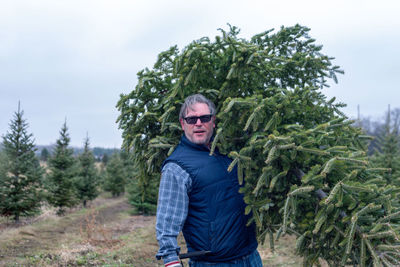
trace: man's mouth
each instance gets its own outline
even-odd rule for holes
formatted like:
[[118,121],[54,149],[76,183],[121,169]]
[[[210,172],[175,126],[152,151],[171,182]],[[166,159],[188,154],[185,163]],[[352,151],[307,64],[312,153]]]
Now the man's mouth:
[[194,133],[197,134],[202,134],[206,132],[203,130],[195,130]]

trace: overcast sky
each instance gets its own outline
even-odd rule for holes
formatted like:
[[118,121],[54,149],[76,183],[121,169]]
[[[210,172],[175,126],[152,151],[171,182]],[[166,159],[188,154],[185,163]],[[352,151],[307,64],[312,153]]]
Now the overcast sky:
[[115,107],[121,93],[127,93],[133,90],[137,82],[136,73],[146,67],[152,67],[159,53],[174,45],[181,49],[193,40],[207,35],[213,40],[218,33],[218,28],[227,29],[227,23],[240,27],[242,38],[248,38],[269,29],[300,24],[311,28],[310,36],[324,46],[322,53],[335,57],[334,64],[341,66],[346,75],[339,75],[339,82],[323,92],[330,97],[336,96],[338,100],[349,105],[342,110],[349,116],[356,118],[358,104],[364,117],[380,118],[386,110],[389,103],[393,108],[400,107],[400,52],[400,19],[398,14],[400,5],[398,1],[360,1],[356,0],[316,1],[256,1],[214,0],[190,1],[162,0],[100,1],[71,0],[67,1],[41,0],[0,0],[0,135],[4,135],[9,129],[9,123],[17,109],[19,100],[37,144],[44,145],[55,143],[62,125],[66,118],[72,146],[81,146],[87,132],[91,141],[91,146],[120,147],[122,140],[116,122],[118,112]]

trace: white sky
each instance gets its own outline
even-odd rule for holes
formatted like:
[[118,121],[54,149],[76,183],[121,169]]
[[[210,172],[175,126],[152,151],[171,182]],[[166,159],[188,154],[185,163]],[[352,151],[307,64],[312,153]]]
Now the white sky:
[[218,28],[227,29],[227,22],[240,28],[242,37],[246,38],[272,28],[279,29],[280,25],[291,26],[297,23],[311,28],[310,36],[316,39],[316,43],[324,46],[323,53],[336,58],[333,63],[342,67],[346,75],[339,75],[339,83],[324,91],[329,97],[336,96],[338,100],[348,105],[343,111],[351,117],[357,117],[357,104],[361,107],[361,116],[379,118],[386,110],[389,103],[393,107],[399,107],[400,54],[397,50],[400,46],[400,2],[384,0],[378,1],[341,0],[333,1],[266,1],[204,0],[200,1],[154,0],[109,1],[101,0],[91,1],[79,0],[60,1],[48,0],[0,0],[0,136],[8,131],[10,121],[20,102],[37,144],[44,145],[54,143],[59,136],[59,131],[66,117],[72,146],[81,146],[87,132],[93,146],[118,147],[122,144],[121,134],[115,121],[119,114],[115,107],[121,93],[127,93],[134,89],[137,81],[136,73],[146,67],[152,67],[159,53],[176,44],[181,49],[193,40],[207,35],[213,40]]

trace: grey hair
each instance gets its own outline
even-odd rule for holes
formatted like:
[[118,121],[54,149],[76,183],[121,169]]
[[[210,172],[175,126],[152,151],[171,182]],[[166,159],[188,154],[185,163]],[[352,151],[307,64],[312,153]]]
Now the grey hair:
[[210,100],[201,94],[195,94],[187,97],[180,110],[179,117],[179,119],[185,118],[184,117],[187,112],[187,109],[191,107],[193,105],[197,103],[202,103],[207,104],[208,107],[210,111],[211,115],[215,115],[216,111],[216,109],[214,103]]

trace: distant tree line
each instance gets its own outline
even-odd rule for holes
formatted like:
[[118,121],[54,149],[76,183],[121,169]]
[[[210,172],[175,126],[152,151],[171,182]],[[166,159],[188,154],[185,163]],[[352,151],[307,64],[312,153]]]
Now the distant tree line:
[[370,141],[368,150],[368,154],[371,155],[377,151],[381,151],[381,147],[380,147],[379,143],[382,138],[387,132],[389,130],[394,133],[399,134],[400,120],[400,108],[391,109],[389,106],[387,111],[382,113],[381,118],[376,118],[374,119],[370,117],[365,117],[361,116],[355,120],[355,126],[360,127],[365,131],[365,133],[375,138]]
[[370,118],[361,118],[357,119],[355,125],[364,129],[365,133],[373,138],[370,143],[368,149],[369,160],[378,168],[386,168],[387,170],[383,176],[388,183],[396,185],[400,185],[400,113],[400,109],[398,108],[391,110],[389,106],[382,120],[373,120]]
[[[28,123],[24,117],[24,113],[18,104],[18,109],[11,120],[9,130],[3,135],[0,150],[0,216],[11,217],[15,222],[19,222],[21,217],[34,216],[39,214],[42,206],[46,203],[56,208],[57,214],[61,216],[70,208],[80,204],[85,208],[88,202],[94,200],[102,192],[108,192],[114,197],[124,194],[127,187],[133,195],[138,195],[136,189],[132,188],[134,173],[132,159],[129,153],[120,149],[90,148],[90,140],[87,135],[84,140],[82,149],[73,149],[70,145],[70,139],[66,120],[62,126],[55,144],[51,147],[41,147],[40,154],[34,141],[33,134],[28,132]],[[133,203],[140,202],[134,198]],[[154,203],[152,211],[156,208]]]
[[[107,161],[110,157],[110,156],[116,152],[120,152],[120,148],[109,148],[97,147],[93,147],[91,150],[96,162]],[[55,145],[37,145],[35,154],[43,161],[47,161],[47,159],[51,151],[54,149]],[[80,154],[84,151],[84,147],[72,147],[74,156],[76,156]],[[1,144],[0,146],[0,151],[1,149]]]

